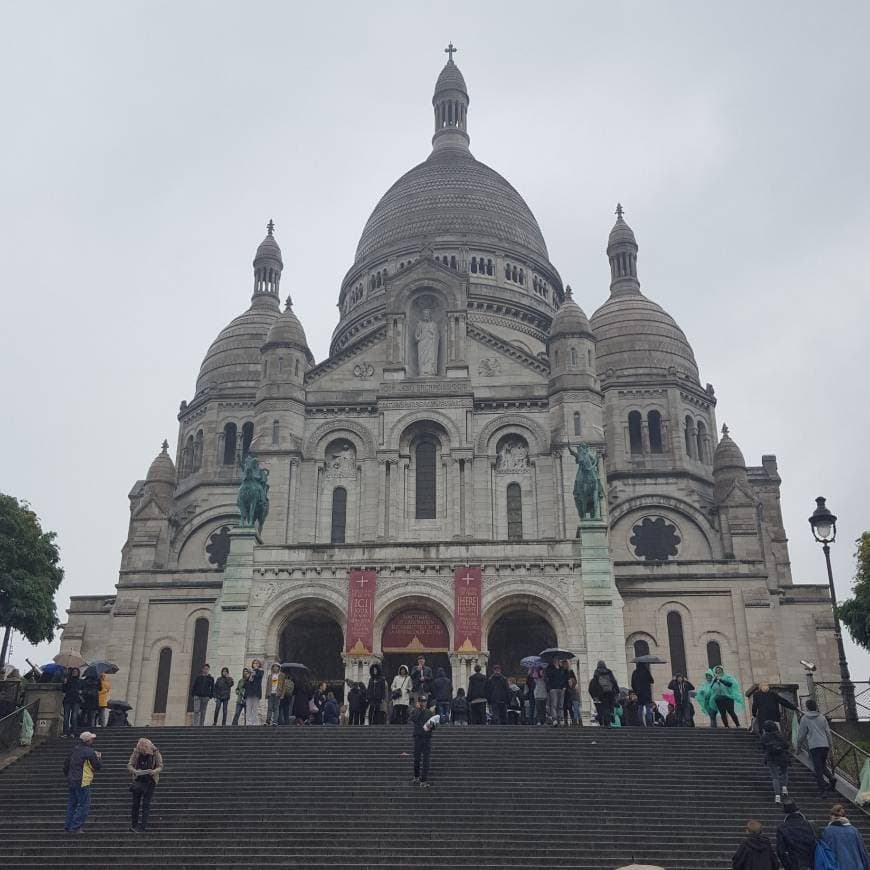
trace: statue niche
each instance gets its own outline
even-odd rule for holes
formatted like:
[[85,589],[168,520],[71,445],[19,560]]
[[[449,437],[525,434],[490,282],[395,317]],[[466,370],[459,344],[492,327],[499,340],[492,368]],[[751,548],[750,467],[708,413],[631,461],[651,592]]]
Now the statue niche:
[[325,472],[327,478],[353,478],[357,477],[356,451],[354,446],[349,440],[339,439],[332,442],[327,446],[325,456]]
[[501,439],[497,446],[496,473],[524,473],[529,471],[529,450],[527,442],[520,435],[508,435]]
[[410,357],[415,377],[438,377],[441,369],[440,360],[442,329],[436,301],[430,297],[423,297],[415,303],[412,316],[416,315],[413,331],[409,331],[411,350]]

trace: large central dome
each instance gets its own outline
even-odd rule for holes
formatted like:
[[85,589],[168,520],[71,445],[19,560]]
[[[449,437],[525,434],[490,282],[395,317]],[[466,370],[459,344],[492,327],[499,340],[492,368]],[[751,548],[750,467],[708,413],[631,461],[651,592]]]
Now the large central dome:
[[429,158],[402,176],[380,200],[365,225],[356,252],[356,263],[410,243],[418,245],[423,238],[434,245],[441,241],[457,243],[486,241],[525,249],[546,262],[548,258],[547,248],[537,221],[522,197],[505,178],[478,160],[464,147],[446,147],[434,150]]

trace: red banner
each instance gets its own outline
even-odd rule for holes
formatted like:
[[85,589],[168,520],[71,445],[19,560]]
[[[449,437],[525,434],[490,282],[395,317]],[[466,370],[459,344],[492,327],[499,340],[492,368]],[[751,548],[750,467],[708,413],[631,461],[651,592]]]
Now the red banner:
[[482,638],[481,611],[482,573],[479,568],[459,568],[454,571],[454,605],[455,647],[457,652],[478,652],[481,646]]
[[374,611],[374,600],[377,575],[375,571],[352,571],[349,577],[346,642],[346,652],[355,655],[371,655],[373,647]]
[[449,652],[449,634],[443,622],[434,614],[426,610],[410,609],[396,614],[385,627],[382,637],[382,652]]

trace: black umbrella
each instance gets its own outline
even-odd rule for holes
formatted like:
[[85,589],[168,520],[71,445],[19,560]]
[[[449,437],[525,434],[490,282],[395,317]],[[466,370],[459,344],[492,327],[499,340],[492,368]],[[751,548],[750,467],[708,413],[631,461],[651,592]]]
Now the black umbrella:
[[541,659],[552,659],[569,660],[575,658],[576,656],[573,652],[558,648],[548,648],[541,652],[539,655]]
[[107,707],[111,709],[115,709],[124,711],[128,711],[132,709],[132,706],[123,700],[108,700]]
[[640,663],[649,664],[667,664],[667,661],[655,655],[650,654],[639,656],[631,660],[632,662],[640,664]]
[[281,670],[294,676],[300,676],[305,677],[309,676],[311,672],[309,667],[304,664],[296,662],[287,662],[280,665]]

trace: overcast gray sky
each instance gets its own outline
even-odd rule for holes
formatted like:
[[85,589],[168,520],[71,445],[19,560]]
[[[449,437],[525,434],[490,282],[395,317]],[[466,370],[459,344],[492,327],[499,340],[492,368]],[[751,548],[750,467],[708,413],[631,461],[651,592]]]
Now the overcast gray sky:
[[[863,2],[776,2],[424,3],[16,2],[5,0],[0,28],[3,133],[0,137],[0,286],[2,290],[2,490],[31,502],[47,528],[57,530],[66,574],[58,602],[62,614],[71,594],[112,592],[127,528],[129,488],[144,475],[164,436],[176,447],[178,402],[191,398],[200,361],[219,330],[249,304],[252,256],[273,216],[286,264],[281,288],[291,292],[317,360],[326,357],[340,283],[367,217],[391,182],[430,153],[432,89],[451,39],[469,88],[471,151],[515,184],[538,218],[555,265],[589,315],[608,297],[609,271],[604,249],[618,199],[638,237],[641,288],[675,317],[694,347],[703,378],[716,386],[718,413],[752,465],[765,453],[778,454],[795,579],[824,581],[824,559],[806,524],[815,496],[823,493],[842,521],[834,553],[839,592],[846,595],[853,572],[853,540],[868,527],[868,246],[870,203],[867,40],[870,6]],[[854,678],[870,678],[870,656],[854,653]],[[12,660],[20,665],[32,649],[17,637]],[[36,650],[40,662],[51,658],[57,643]]]

